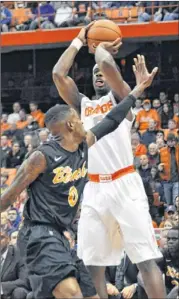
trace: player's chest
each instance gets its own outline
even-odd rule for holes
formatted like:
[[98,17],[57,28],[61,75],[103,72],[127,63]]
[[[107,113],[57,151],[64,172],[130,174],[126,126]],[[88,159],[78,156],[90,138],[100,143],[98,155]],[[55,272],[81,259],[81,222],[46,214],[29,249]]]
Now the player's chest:
[[82,105],[81,110],[81,118],[84,124],[85,129],[87,130],[94,126],[103,119],[106,114],[112,109],[113,105],[112,101],[108,99],[104,99],[103,101],[92,101],[86,102]]

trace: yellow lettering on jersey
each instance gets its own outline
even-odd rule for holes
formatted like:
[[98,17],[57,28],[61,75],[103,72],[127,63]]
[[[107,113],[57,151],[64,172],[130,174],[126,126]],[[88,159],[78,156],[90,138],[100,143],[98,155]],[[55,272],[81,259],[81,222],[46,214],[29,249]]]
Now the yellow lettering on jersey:
[[86,176],[87,172],[86,166],[86,162],[84,162],[81,168],[78,169],[73,172],[71,168],[69,166],[63,167],[59,167],[54,169],[53,172],[55,175],[55,177],[53,179],[53,184],[64,183],[66,184],[67,183],[75,181],[81,178]]
[[74,207],[76,204],[78,200],[78,192],[77,190],[73,185],[69,190],[68,202],[71,207]]

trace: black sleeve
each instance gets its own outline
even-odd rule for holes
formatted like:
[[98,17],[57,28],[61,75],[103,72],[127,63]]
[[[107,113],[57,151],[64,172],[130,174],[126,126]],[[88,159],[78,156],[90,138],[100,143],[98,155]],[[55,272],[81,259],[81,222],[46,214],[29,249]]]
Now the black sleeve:
[[129,95],[126,97],[116,106],[104,117],[102,121],[92,128],[91,130],[98,140],[104,136],[110,133],[115,130],[124,119],[126,116],[128,112],[135,102],[136,100],[135,96]]

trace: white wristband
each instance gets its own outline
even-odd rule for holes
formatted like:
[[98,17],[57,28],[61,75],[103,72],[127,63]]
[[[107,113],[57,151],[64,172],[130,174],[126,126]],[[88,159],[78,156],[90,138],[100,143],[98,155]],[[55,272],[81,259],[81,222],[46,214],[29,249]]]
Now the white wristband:
[[78,38],[76,38],[72,41],[71,46],[73,46],[79,51],[83,45],[83,42]]

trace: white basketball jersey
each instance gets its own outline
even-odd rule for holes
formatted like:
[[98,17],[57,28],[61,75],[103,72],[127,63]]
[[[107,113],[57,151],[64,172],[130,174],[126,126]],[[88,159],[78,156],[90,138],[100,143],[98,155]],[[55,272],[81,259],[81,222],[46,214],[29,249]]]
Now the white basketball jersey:
[[[131,143],[131,129],[132,123],[125,118],[115,131],[107,135],[102,138],[89,149],[88,164],[88,172],[91,174],[111,174],[121,169],[133,164],[133,157]],[[81,103],[81,119],[83,123],[86,130],[90,129],[103,119],[103,118],[112,108],[116,103],[114,98],[111,92],[108,95],[104,96],[97,100],[91,100],[87,97],[83,97]]]

